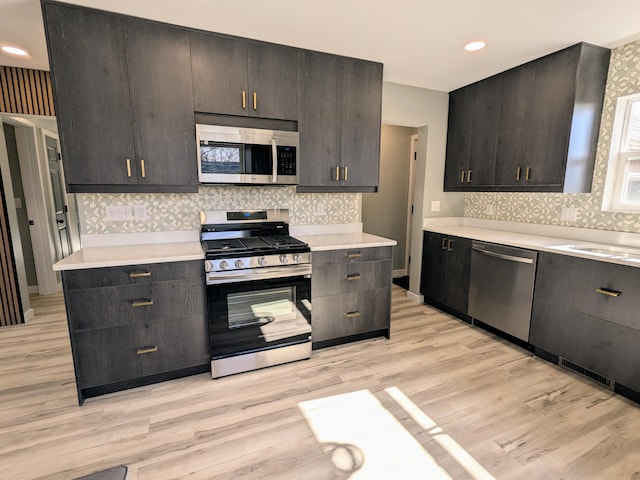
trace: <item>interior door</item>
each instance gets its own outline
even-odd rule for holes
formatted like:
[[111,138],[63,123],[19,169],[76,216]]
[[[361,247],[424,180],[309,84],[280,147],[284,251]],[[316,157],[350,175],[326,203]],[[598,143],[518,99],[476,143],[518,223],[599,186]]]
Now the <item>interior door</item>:
[[69,224],[68,209],[66,205],[64,194],[64,178],[62,172],[58,155],[58,143],[55,138],[45,135],[45,141],[47,160],[51,182],[55,215],[55,222],[53,231],[56,232],[55,244],[58,261],[72,253],[72,247],[69,229]]

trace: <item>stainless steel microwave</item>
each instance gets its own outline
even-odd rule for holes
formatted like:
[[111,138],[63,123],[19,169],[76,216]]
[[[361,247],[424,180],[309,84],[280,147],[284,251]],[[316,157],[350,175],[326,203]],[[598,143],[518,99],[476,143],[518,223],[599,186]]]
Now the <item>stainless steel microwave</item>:
[[298,132],[197,124],[196,131],[198,150],[198,177],[201,184],[227,184],[296,185],[298,181],[299,164],[298,160],[299,138]]

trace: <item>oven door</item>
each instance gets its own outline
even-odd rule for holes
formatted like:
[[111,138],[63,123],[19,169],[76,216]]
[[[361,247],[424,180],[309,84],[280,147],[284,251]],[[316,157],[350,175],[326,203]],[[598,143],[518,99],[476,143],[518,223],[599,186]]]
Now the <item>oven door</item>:
[[302,275],[294,277],[275,278],[207,285],[211,357],[213,361],[224,358],[309,342],[311,338],[311,313],[310,294],[311,280],[310,275]]

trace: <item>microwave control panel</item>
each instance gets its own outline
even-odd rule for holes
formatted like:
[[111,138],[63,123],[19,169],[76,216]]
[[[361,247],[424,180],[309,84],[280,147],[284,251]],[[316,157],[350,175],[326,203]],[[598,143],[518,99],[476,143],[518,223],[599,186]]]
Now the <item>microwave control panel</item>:
[[277,164],[277,175],[296,175],[296,147],[290,146],[277,146],[277,157],[278,155]]

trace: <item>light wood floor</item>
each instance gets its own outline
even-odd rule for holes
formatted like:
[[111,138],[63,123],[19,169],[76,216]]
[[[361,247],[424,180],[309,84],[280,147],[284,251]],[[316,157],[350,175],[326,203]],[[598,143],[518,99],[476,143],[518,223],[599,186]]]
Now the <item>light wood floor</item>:
[[[451,479],[638,479],[640,468],[640,406],[598,385],[531,355],[525,350],[427,306],[407,301],[404,290],[393,286],[392,340],[378,339],[314,352],[313,359],[215,380],[204,374],[87,400],[83,407],[78,407],[62,296],[41,297],[33,301],[36,316],[28,325],[0,328],[0,479],[69,479],[120,464],[129,465],[129,480],[195,479],[329,479],[366,478],[338,469],[326,444],[321,445],[300,407],[300,403],[367,389]],[[412,418],[391,393],[399,392],[415,406]],[[429,426],[415,421],[421,414],[433,423]],[[457,448],[457,453],[440,441],[445,437]],[[383,446],[390,456],[398,445]],[[416,471],[412,478],[433,478]],[[477,462],[475,472],[464,459]],[[408,478],[399,474],[393,480]]]

